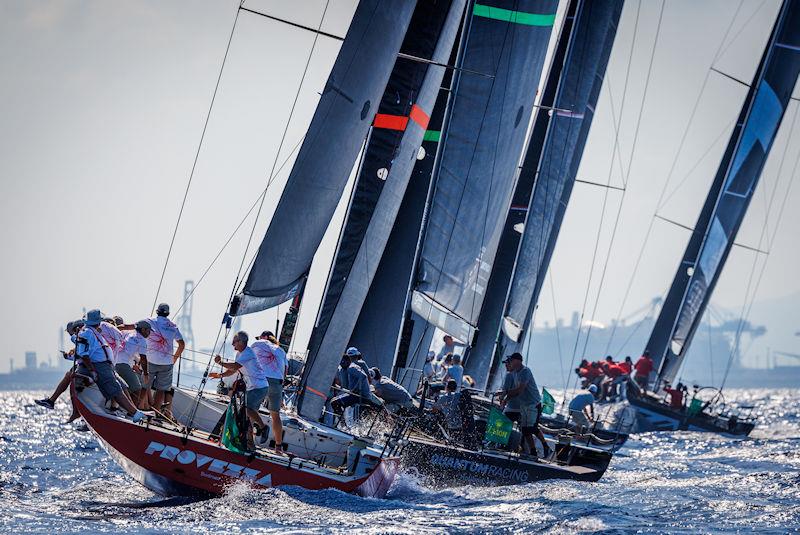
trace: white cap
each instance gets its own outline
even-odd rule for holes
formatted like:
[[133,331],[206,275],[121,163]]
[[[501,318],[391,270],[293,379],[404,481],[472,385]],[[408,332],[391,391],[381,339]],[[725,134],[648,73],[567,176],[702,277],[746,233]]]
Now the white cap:
[[594,394],[597,392],[597,386],[594,384],[592,384],[588,387],[588,391]]

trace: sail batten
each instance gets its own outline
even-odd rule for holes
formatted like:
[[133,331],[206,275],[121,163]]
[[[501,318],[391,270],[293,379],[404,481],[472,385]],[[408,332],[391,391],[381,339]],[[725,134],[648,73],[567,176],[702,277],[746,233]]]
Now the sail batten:
[[657,369],[656,383],[673,381],[681,365],[732,247],[739,228],[743,220],[792,95],[800,70],[800,1],[785,0],[781,9],[710,190],[647,345]]
[[371,124],[411,18],[415,4],[413,0],[362,0],[357,8],[285,187],[242,291],[237,297],[231,313],[240,315],[264,310],[292,299],[301,291],[313,259],[342,194],[354,164]]

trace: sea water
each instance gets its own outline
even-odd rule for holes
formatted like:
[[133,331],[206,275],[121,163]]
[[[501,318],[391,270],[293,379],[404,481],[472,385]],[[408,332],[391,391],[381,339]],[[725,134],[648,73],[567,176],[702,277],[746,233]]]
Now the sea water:
[[548,533],[633,532],[724,532],[759,531],[783,533],[800,529],[800,390],[732,390],[725,393],[738,404],[753,404],[762,416],[750,439],[734,439],[693,432],[649,433],[632,436],[614,458],[604,478],[598,483],[554,481],[517,486],[486,488],[468,486],[446,489],[429,489],[409,475],[401,473],[386,499],[367,499],[334,491],[310,491],[294,487],[255,490],[241,483],[231,487],[224,496],[202,500],[157,497],[124,474],[90,434],[61,424],[69,414],[67,403],[60,401],[53,412],[32,404],[39,392],[0,392],[0,462],[3,470],[0,476],[0,533],[253,533],[257,532],[336,533],[544,532]]

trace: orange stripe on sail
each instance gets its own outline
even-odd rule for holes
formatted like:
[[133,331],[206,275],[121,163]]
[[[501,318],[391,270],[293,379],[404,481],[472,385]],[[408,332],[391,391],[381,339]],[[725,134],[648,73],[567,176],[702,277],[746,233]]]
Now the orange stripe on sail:
[[405,131],[409,118],[409,117],[385,114],[376,114],[373,124],[373,127],[400,131]]
[[327,396],[319,391],[311,387],[307,386],[305,386],[305,389],[323,398],[323,399],[327,400]]
[[424,129],[427,129],[430,119],[428,115],[422,108],[415,104],[414,104],[409,115],[410,119],[414,121]]

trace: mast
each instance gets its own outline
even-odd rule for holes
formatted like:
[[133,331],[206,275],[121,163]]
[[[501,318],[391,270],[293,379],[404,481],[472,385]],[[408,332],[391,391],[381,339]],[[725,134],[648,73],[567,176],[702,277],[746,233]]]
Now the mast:
[[530,143],[521,172],[533,183],[533,191],[519,203],[526,209],[524,224],[511,271],[501,274],[503,279],[501,307],[485,314],[488,333],[479,343],[484,343],[470,358],[478,361],[470,363],[470,369],[479,387],[495,388],[492,382],[502,379],[503,373],[498,373],[502,356],[523,350],[524,333],[528,331],[566,210],[591,126],[617,29],[624,0],[581,0],[572,4],[575,19],[571,31],[563,39],[568,42],[562,69],[554,74],[552,83],[557,85],[554,98],[550,97],[554,111],[542,116],[542,125],[535,143]]
[[416,2],[407,0],[361,0],[357,8],[289,177],[242,291],[231,303],[231,315],[241,315],[261,311],[292,299],[301,292],[313,259],[342,194],[363,142],[367,135],[411,18]]
[[[465,0],[420,3],[416,9],[401,49],[403,56],[397,59],[375,118],[340,239],[322,303],[309,346],[309,355],[304,368],[302,382],[305,387],[298,400],[298,413],[309,418],[318,418],[326,400],[315,392],[327,392],[349,339],[386,245],[415,164],[423,154],[420,149],[441,84],[445,70],[442,66],[449,58],[464,10]],[[404,57],[430,58],[431,62],[410,61]]]
[[646,347],[654,361],[657,371],[655,385],[673,381],[687,352],[734,242],[738,230],[745,215],[794,89],[800,69],[800,0],[784,0],[719,167],[665,301]]
[[[410,352],[406,367],[411,373],[400,378],[405,385],[414,384],[435,327],[468,344],[472,342],[487,283],[516,181],[516,169],[523,148],[558,3],[547,0],[533,1],[488,0],[472,4],[469,10],[471,16],[462,59],[464,71],[457,73],[450,115],[434,180],[436,185],[419,254],[419,261],[409,297],[413,328],[404,328],[402,345],[409,344]],[[472,75],[467,71],[491,74],[492,78]]]

